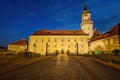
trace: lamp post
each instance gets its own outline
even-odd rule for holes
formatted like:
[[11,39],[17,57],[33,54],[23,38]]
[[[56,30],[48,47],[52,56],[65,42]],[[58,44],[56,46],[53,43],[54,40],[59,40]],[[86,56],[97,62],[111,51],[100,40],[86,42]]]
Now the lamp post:
[[48,43],[46,43],[46,55],[48,55]]
[[36,44],[33,44],[34,49],[34,53],[36,53]]
[[76,43],[77,49],[77,57],[78,55],[78,43]]

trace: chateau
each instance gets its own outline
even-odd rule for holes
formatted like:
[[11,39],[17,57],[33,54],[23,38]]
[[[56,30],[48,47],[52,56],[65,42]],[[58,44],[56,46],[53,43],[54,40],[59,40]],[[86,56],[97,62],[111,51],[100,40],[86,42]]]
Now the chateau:
[[[91,14],[89,10],[87,8],[85,4],[81,17],[82,19],[81,25],[80,23],[81,29],[82,30],[42,30],[34,32],[33,34],[29,36],[28,46],[26,43],[26,46],[28,47],[24,47],[24,48],[20,50],[22,51],[27,49],[30,52],[37,53],[41,55],[46,55],[60,53],[66,53],[78,55],[81,54],[86,54],[91,52],[92,51],[98,50],[111,51],[114,49],[120,49],[120,24],[117,25],[109,31],[103,34],[100,34],[97,30],[93,30],[93,21],[91,19]],[[8,50],[16,51],[18,48],[16,50],[15,46],[12,46],[13,45],[11,44],[8,45]],[[18,45],[22,47],[22,45],[18,44]],[[14,49],[12,48],[13,47],[14,47]]]
[[91,20],[91,16],[90,12],[86,7],[85,5],[84,8],[84,9],[82,13],[82,18],[81,29],[83,30],[43,30],[34,32],[30,37],[29,35],[29,40],[28,51],[32,52],[41,53],[42,55],[49,54],[53,54],[57,52],[62,53],[66,53],[68,52],[74,54],[83,54],[88,53],[89,49],[88,48],[88,43],[89,39],[87,38],[91,38],[93,33],[93,22]]

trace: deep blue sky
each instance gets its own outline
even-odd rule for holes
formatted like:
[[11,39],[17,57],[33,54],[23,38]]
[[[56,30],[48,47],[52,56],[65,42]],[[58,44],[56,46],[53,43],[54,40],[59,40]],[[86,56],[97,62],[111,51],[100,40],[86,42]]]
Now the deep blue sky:
[[34,31],[43,29],[52,30],[75,30],[80,29],[81,17],[81,13],[83,9],[83,5],[86,3],[88,8],[91,12],[92,16],[92,20],[94,23],[94,28],[97,28],[98,30],[102,29],[103,33],[104,32],[110,29],[110,27],[111,27],[120,22],[120,0],[0,0],[0,46],[6,46],[10,43],[18,40],[24,37],[24,38],[28,40],[28,36],[32,34]]

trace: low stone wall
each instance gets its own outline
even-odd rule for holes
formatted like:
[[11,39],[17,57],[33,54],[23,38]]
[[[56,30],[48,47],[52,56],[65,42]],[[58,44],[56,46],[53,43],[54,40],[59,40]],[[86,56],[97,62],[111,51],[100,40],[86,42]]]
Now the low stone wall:
[[99,59],[93,58],[90,59],[93,60],[97,62],[101,63],[110,67],[112,67],[116,69],[120,70],[120,64],[116,64],[111,62],[106,62]]

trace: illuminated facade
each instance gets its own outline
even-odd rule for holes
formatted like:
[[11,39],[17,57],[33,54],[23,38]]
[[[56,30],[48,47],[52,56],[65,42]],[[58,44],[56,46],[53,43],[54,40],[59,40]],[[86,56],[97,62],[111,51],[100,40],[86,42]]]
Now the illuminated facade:
[[29,36],[28,46],[26,42],[24,46],[23,43],[19,44],[20,43],[10,44],[8,46],[8,50],[12,50],[18,52],[23,51],[27,49],[31,52],[40,54],[41,55],[46,55],[60,53],[66,53],[79,55],[80,54],[86,54],[92,51],[94,51],[98,50],[110,52],[110,54],[113,49],[120,49],[120,24],[118,24],[112,28],[107,32],[103,34],[100,34],[97,30],[93,30],[93,22],[91,20],[91,15],[85,4],[81,17],[82,19],[81,25],[80,23],[81,29],[82,30],[42,30],[34,32],[33,34]]
[[23,38],[20,40],[15,42],[8,45],[8,50],[18,52],[27,51],[27,41]]
[[109,30],[109,31],[103,34],[99,34],[95,36],[93,34],[93,38],[91,38],[89,42],[90,46],[90,50],[93,51],[99,50],[104,51],[111,53],[113,51],[111,50],[118,49],[120,50],[120,24],[118,24],[116,25]]
[[69,30],[65,31],[61,30],[63,31],[60,30],[54,31],[40,30],[42,31],[38,31],[34,33],[34,34],[29,37],[29,41],[28,50],[31,52],[40,53],[41,55],[52,54],[59,52],[60,53],[66,53],[68,52],[74,54],[81,54],[88,53],[88,35],[83,32],[82,30],[72,31]]
[[29,40],[28,51],[38,53],[42,55],[53,54],[58,52],[61,53],[68,53],[68,52],[72,54],[84,54],[88,53],[89,50],[88,45],[88,38],[92,38],[91,37],[93,33],[93,22],[91,20],[91,16],[90,12],[86,7],[85,5],[84,8],[84,9],[82,13],[82,18],[81,29],[83,30],[45,30],[37,31],[30,36],[29,35]]

